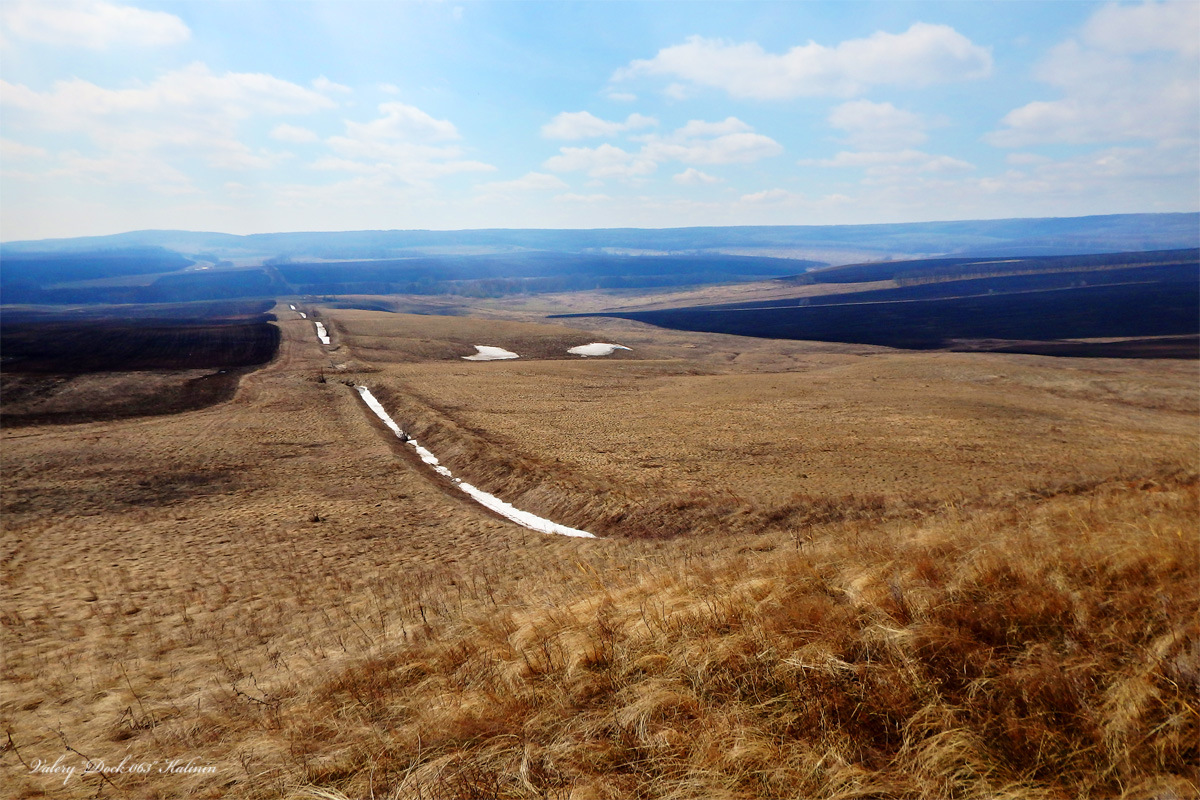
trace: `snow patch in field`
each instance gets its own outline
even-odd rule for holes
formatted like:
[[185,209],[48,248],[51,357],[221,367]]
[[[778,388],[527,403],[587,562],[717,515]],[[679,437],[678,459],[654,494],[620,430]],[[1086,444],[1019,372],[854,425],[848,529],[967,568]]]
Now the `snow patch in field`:
[[303,312],[301,312],[297,311],[297,312],[302,319],[307,319],[307,315]]
[[464,360],[481,361],[500,360],[520,358],[518,354],[499,347],[490,346],[474,345],[478,352],[474,355],[462,357]]
[[295,311],[297,311],[297,309],[295,305],[293,304],[289,304],[289,306],[290,310]]
[[402,431],[366,386],[355,386],[367,405],[395,435],[414,448],[423,462],[431,467],[439,474],[453,481],[454,485],[485,507],[524,527],[540,532],[582,538],[596,538],[593,534],[556,523],[521,510],[502,500],[454,477],[448,468],[440,464],[436,456]]
[[584,357],[593,357],[606,356],[610,355],[617,350],[631,350],[631,348],[616,344],[606,343],[592,343],[571,348],[566,352]]
[[317,335],[322,344],[326,345],[330,345],[331,341],[324,325],[320,322],[316,320],[315,324],[317,332]]

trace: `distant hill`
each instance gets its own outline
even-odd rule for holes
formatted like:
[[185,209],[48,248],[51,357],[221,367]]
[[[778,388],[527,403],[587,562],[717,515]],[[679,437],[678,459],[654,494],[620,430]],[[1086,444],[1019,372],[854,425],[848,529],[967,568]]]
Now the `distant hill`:
[[[453,294],[491,296],[515,293],[697,285],[757,280],[800,274],[827,281],[818,268],[857,261],[870,262],[858,272],[891,276],[893,261],[941,256],[959,264],[971,261],[1120,252],[1144,252],[1200,247],[1200,213],[831,226],[711,227],[665,229],[393,231],[362,231],[237,235],[180,231],[140,231],[107,236],[0,244],[0,302],[38,305],[154,303],[265,297],[287,294]],[[931,261],[921,269],[938,269]]]
[[1200,213],[1136,214],[1077,217],[863,225],[706,227],[659,229],[598,229],[592,230],[494,229],[451,231],[404,230],[236,235],[179,231],[140,231],[107,236],[0,243],[0,257],[16,253],[108,250],[135,247],[159,247],[202,260],[245,258],[335,259],[342,260],[373,259],[422,254],[434,255],[495,253],[528,250],[575,253],[608,251],[626,254],[677,254],[763,250],[853,251],[885,257],[949,255],[1059,255],[1200,247]]

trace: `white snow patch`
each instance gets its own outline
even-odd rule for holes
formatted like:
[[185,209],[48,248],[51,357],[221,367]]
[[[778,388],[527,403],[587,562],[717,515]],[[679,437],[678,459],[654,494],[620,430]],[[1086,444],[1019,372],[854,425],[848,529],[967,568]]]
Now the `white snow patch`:
[[481,361],[500,360],[520,358],[518,354],[499,347],[490,346],[474,345],[478,352],[474,355],[462,357],[464,360]]
[[617,350],[631,350],[631,348],[616,344],[606,343],[592,343],[571,348],[566,352],[584,357],[608,356]]
[[303,312],[298,312],[297,312],[302,319],[307,319],[307,315]]
[[586,538],[596,538],[592,533],[568,527],[518,509],[494,496],[482,491],[470,484],[455,479],[456,485],[478,502],[493,511],[527,528],[544,533]]
[[330,345],[331,341],[324,325],[320,322],[316,320],[315,324],[317,332],[317,335],[322,344],[326,345]]
[[453,481],[454,485],[487,508],[524,527],[540,532],[582,538],[596,538],[593,534],[556,523],[516,508],[498,498],[454,477],[448,468],[440,464],[436,456],[402,431],[366,386],[355,386],[367,405],[395,435],[414,448],[423,462],[431,467],[439,474]]
[[293,304],[289,304],[289,308],[294,311],[297,311],[297,309],[295,305]]

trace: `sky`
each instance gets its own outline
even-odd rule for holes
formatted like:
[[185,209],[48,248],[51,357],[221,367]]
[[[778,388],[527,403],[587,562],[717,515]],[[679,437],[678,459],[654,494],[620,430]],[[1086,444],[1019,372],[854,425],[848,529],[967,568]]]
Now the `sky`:
[[541,2],[537,0],[453,2],[195,0],[127,3],[116,0],[0,0],[0,241],[167,229],[236,233],[386,229],[569,228],[851,224],[1200,210],[1200,2],[1093,3],[1082,0],[755,2]]

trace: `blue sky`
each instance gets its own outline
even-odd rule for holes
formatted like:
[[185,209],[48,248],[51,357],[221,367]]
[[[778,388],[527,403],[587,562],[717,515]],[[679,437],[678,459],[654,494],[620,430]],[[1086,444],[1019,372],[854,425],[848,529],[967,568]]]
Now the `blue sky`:
[[488,227],[666,227],[708,225],[835,224],[1197,210],[1200,206],[1200,3],[1194,2],[706,2],[262,2],[226,0],[124,3],[119,0],[0,0],[0,238],[7,240],[100,234],[154,228],[231,232]]

